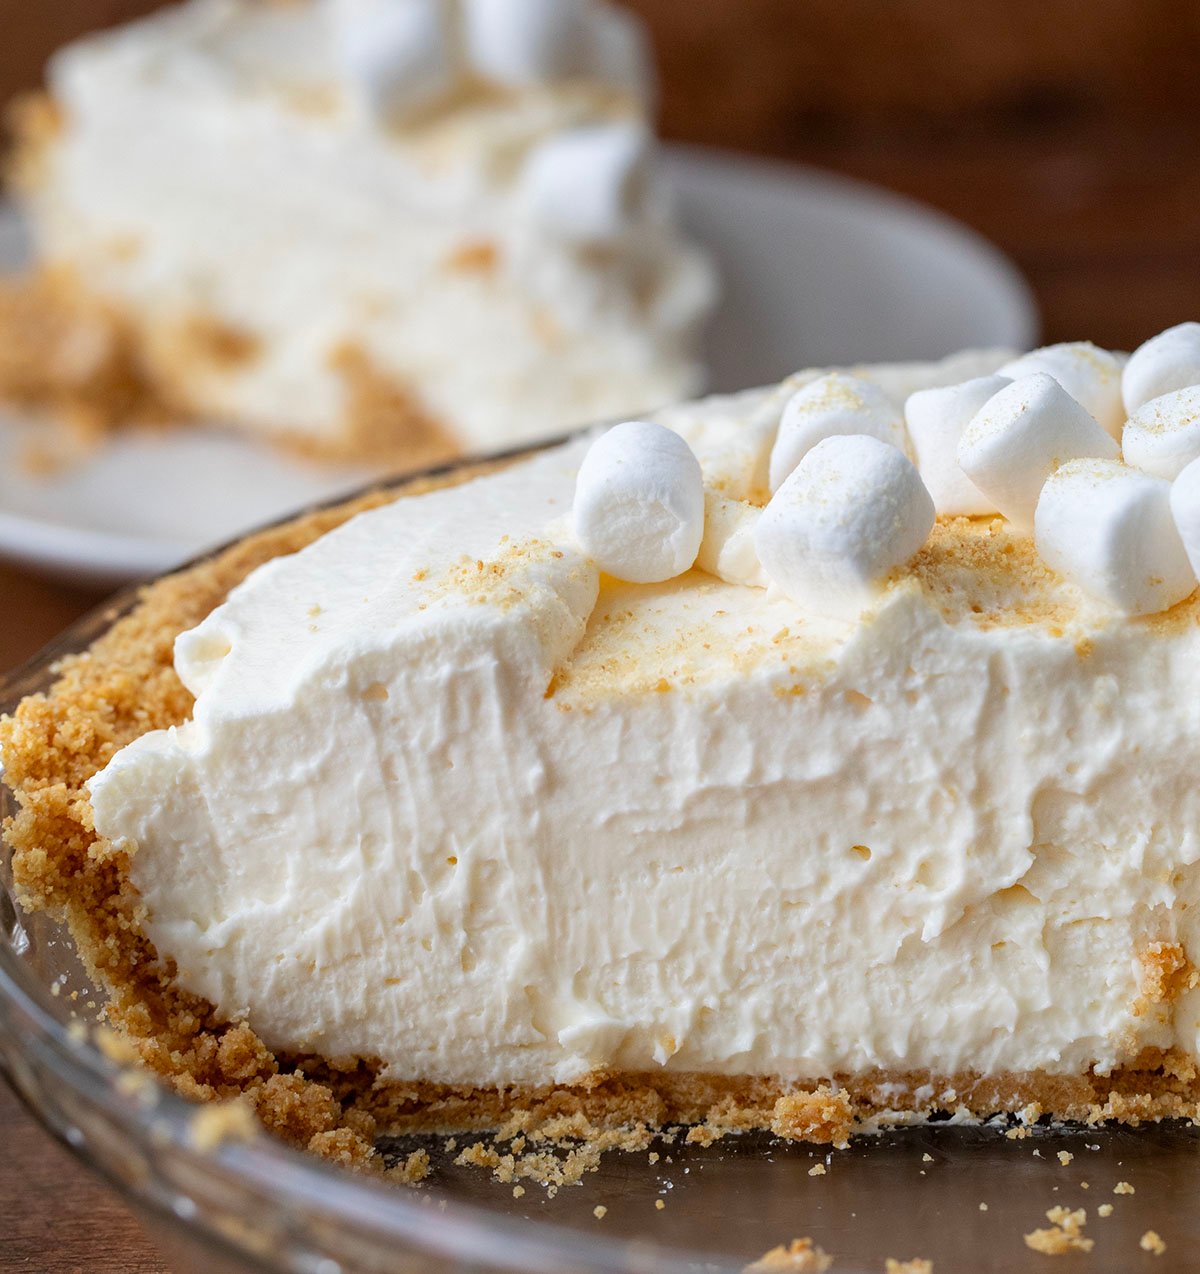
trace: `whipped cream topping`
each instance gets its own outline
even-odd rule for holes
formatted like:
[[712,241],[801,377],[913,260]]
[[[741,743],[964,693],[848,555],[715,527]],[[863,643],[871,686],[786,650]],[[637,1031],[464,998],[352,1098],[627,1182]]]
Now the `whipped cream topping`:
[[[82,40],[54,57],[48,81],[67,123],[48,151],[29,204],[41,258],[71,268],[88,288],[134,314],[189,407],[251,428],[324,437],[343,427],[353,398],[337,360],[349,348],[410,395],[421,413],[444,425],[469,451],[495,448],[673,401],[700,387],[699,329],[714,300],[714,273],[703,254],[683,238],[654,164],[644,105],[620,75],[598,70],[504,85],[462,71],[454,46],[435,65],[422,44],[434,40],[442,7],[457,32],[457,6],[421,2],[381,40],[350,22],[359,79],[345,70],[346,35],[333,0],[276,5],[250,0],[189,0],[141,21]],[[199,321],[245,336],[254,356],[230,366],[187,357],[186,335]],[[583,7],[599,46],[640,48],[640,29],[629,15],[591,3]],[[384,104],[402,99],[414,108],[395,116],[363,107],[363,94]],[[361,5],[395,15],[394,2],[361,0]],[[415,58],[420,74],[402,74],[403,57]]]
[[[702,546],[698,567],[664,584],[626,584],[601,575],[576,542],[567,519],[587,441],[558,448],[483,479],[365,513],[296,555],[264,565],[176,647],[176,669],[197,698],[192,721],[130,744],[90,784],[97,829],[127,849],[154,946],[177,963],[179,981],[282,1048],[381,1059],[391,1077],[480,1085],[570,1082],[603,1070],[716,1072],[805,1079],[870,1069],[1076,1072],[1130,1061],[1147,1045],[1197,1051],[1200,994],[1189,990],[1172,1007],[1142,1002],[1140,953],[1157,941],[1200,951],[1200,629],[1191,610],[1135,621],[1100,605],[1042,564],[1029,540],[999,520],[939,522],[925,548],[854,623],[807,613],[778,591],[718,579],[719,545]],[[656,418],[685,437],[699,462],[722,544],[750,537],[784,398],[779,387],[675,407]],[[938,365],[858,370],[901,405],[910,391],[995,372],[1003,354]]]

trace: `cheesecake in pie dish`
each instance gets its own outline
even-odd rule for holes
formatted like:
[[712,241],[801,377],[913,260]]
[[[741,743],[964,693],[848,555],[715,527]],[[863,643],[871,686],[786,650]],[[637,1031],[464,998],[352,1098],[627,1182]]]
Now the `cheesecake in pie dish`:
[[1200,786],[1200,408],[1177,328],[1125,359],[1085,344],[796,375],[778,386],[686,404],[514,460],[422,480],[275,528],[149,588],[133,610],[0,727],[6,778],[21,806],[5,831],[26,905],[64,913],[86,962],[111,994],[110,1017],[150,1066],[199,1098],[246,1094],[269,1126],[320,1151],[361,1159],[378,1130],[487,1128],[569,1116],[572,1129],[699,1124],[704,1135],[750,1127],[839,1144],[856,1129],[947,1114],[1135,1121],[1196,1114],[1200,1097]]
[[635,15],[602,0],[293,0],[186,0],[138,22],[78,41],[51,60],[47,92],[20,111],[14,175],[36,248],[37,273],[0,297],[0,393],[25,405],[55,409],[93,432],[139,418],[210,420],[331,456],[403,463],[494,450],[677,400],[701,388],[700,330],[716,289],[709,261],[681,232],[663,182],[651,128],[653,67],[647,38]]

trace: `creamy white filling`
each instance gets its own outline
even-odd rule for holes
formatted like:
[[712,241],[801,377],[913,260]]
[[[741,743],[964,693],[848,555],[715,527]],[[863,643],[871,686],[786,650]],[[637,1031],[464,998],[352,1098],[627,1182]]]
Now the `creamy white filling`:
[[[653,200],[630,234],[599,251],[556,241],[531,221],[520,192],[520,167],[538,143],[580,125],[640,120],[637,99],[596,82],[571,81],[512,90],[469,89],[433,115],[399,129],[363,126],[340,77],[326,5],[263,5],[251,0],[194,0],[149,19],[74,45],[52,63],[51,88],[67,119],[29,204],[42,257],[75,267],[90,288],[129,307],[167,347],[195,317],[217,320],[258,339],[256,356],[230,367],[176,358],[171,365],[193,405],[248,427],[322,435],[337,432],[345,412],[348,390],[332,363],[347,344],[413,392],[420,405],[474,449],[535,438],[566,427],[655,406],[698,388],[698,326],[712,304],[714,281],[707,260],[680,236],[667,205]],[[496,250],[492,269],[454,264],[482,245]]]
[[[1139,1006],[1142,949],[1160,940],[1197,950],[1200,883],[1200,629],[1188,622],[1156,626],[1099,612],[1068,583],[1039,582],[1042,619],[1020,619],[1021,583],[999,578],[991,601],[1011,623],[942,605],[912,576],[901,576],[857,624],[808,618],[778,594],[693,572],[662,585],[602,581],[565,530],[580,443],[484,479],[364,514],[297,555],[263,566],[176,647],[177,670],[197,698],[193,721],[126,747],[90,785],[98,830],[133,851],[130,872],[148,907],[147,933],[187,987],[252,1025],[275,1047],[382,1058],[392,1076],[481,1085],[573,1081],[598,1068],[756,1074],[803,1079],[868,1068],[1072,1072],[1121,1064],[1147,1045],[1196,1051],[1200,995],[1189,991],[1172,1008]],[[709,483],[737,483],[733,454],[754,469],[756,425],[774,398],[763,391],[663,413],[693,443]],[[906,390],[944,378],[946,367],[893,369]]]

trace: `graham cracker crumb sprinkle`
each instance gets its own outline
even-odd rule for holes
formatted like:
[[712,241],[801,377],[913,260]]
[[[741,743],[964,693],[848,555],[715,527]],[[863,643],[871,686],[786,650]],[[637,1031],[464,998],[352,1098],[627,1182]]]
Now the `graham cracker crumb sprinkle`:
[[1108,1218],[1114,1213],[1114,1205],[1107,1203],[1103,1203],[1097,1209],[1098,1215],[1102,1218]]
[[808,1170],[808,1174],[810,1177],[814,1177],[826,1175],[827,1170],[824,1164],[818,1163]]
[[833,1265],[832,1259],[808,1237],[794,1239],[788,1246],[780,1245],[766,1252],[761,1258],[745,1267],[744,1274],[823,1274]]
[[1149,1230],[1144,1233],[1139,1241],[1139,1247],[1144,1251],[1157,1256],[1163,1255],[1167,1249],[1167,1245],[1154,1230]]
[[1052,1227],[1039,1229],[1024,1235],[1024,1242],[1029,1249],[1048,1255],[1062,1255],[1073,1252],[1091,1252],[1095,1242],[1081,1234],[1087,1218],[1084,1208],[1071,1211],[1064,1207],[1058,1206],[1047,1211],[1046,1218],[1052,1222]]
[[1113,1189],[1113,1195],[1135,1195],[1135,1189],[1131,1184],[1126,1181],[1119,1181]]
[[495,269],[499,261],[499,249],[493,241],[477,240],[461,243],[445,258],[444,265],[447,270],[458,272],[472,272],[487,273]]

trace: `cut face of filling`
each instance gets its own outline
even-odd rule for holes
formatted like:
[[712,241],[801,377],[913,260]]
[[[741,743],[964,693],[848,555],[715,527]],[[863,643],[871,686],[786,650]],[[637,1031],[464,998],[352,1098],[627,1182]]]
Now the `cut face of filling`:
[[[123,727],[72,773],[112,884],[161,996],[184,997],[201,1035],[243,1031],[274,1059],[307,1058],[345,1104],[396,1126],[496,1123],[521,1102],[561,1103],[616,1122],[695,1119],[835,1141],[879,1111],[1042,1109],[1065,1116],[1144,1118],[1193,1112],[1200,996],[1192,964],[1199,884],[1200,604],[1194,595],[1152,615],[1125,614],[1043,559],[1038,541],[998,516],[940,516],[916,555],[872,581],[844,538],[822,540],[823,570],[856,570],[871,596],[853,619],[798,603],[737,538],[792,488],[764,489],[782,402],[812,375],[785,387],[676,407],[657,418],[687,441],[700,470],[705,527],[696,565],[658,583],[629,583],[599,571],[573,529],[572,508],[590,437],[456,485],[375,505],[285,557],[248,544],[213,599],[158,637],[158,660],[174,637],[173,701],[146,728]],[[995,371],[1003,355],[978,354],[936,364],[861,370],[889,401]],[[17,783],[49,714],[69,712],[64,690],[49,708],[31,703],[6,730],[6,756]],[[73,694],[105,669],[102,658],[71,672]],[[63,738],[100,729],[91,707]],[[646,486],[615,466],[604,481]],[[658,518],[670,495],[652,483]],[[254,557],[269,559],[230,590]]]

